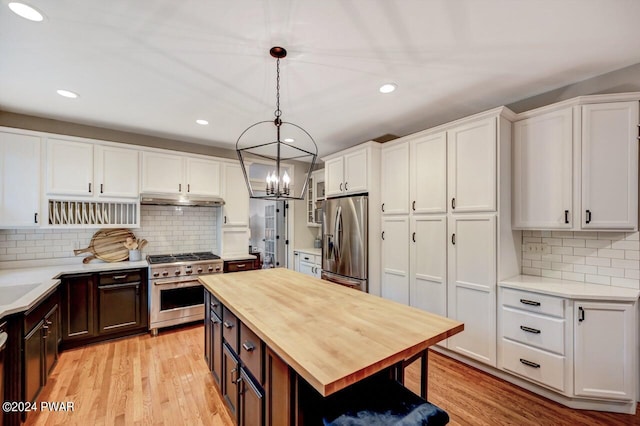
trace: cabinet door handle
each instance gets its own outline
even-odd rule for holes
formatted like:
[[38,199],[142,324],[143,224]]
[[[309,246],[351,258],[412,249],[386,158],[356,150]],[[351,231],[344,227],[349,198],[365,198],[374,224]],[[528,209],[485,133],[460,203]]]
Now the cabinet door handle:
[[520,299],[520,302],[523,304],[533,306],[540,306],[541,304],[540,302],[528,300],[526,299]]
[[520,329],[526,332],[527,332],[535,334],[540,334],[541,332],[541,330],[528,327],[524,326],[520,326]]
[[586,224],[588,224],[590,223],[592,219],[592,215],[590,210],[586,210]]
[[92,185],[89,181],[88,186],[88,192],[91,193],[92,191]]
[[455,197],[451,199],[451,208],[453,209],[457,208],[456,207]]
[[529,361],[525,359],[520,358],[519,361],[523,364],[533,368],[539,368],[541,367],[540,364],[535,363],[531,361]]
[[340,192],[344,191],[343,190],[342,186],[343,188],[343,183],[340,183],[339,188]]
[[237,368],[235,368],[230,371],[231,378],[231,382],[235,384],[238,383],[239,378],[238,377],[234,377],[237,373]]
[[248,341],[247,341],[242,344],[243,349],[247,351],[248,352],[252,352],[254,349],[255,351],[255,346],[252,342]]
[[585,313],[583,308],[582,307],[578,307],[578,321],[581,322],[585,320]]
[[385,211],[384,208],[385,203],[382,203],[381,207],[381,211],[384,212]]
[[234,324],[228,321],[224,321],[223,324],[224,327],[228,329],[230,329],[234,327]]
[[104,184],[101,183],[100,186],[100,193],[102,194],[104,193],[103,188]]
[[34,213],[34,223],[37,224],[38,222],[38,213],[36,213],[38,212]]
[[226,225],[227,221],[227,217],[225,214],[224,218],[224,222]]
[[412,235],[412,240],[415,244],[416,240],[416,232],[413,232]]
[[385,236],[385,231],[382,231],[381,237],[383,241],[384,239],[385,241],[384,234]]
[[182,190],[181,187],[181,183],[179,183],[179,192],[183,191]]
[[415,207],[416,201],[412,201],[412,210],[415,211],[416,209]]
[[564,222],[565,224],[569,224],[569,210],[565,210],[564,213],[565,220]]
[[190,184],[187,184],[187,191],[189,194],[190,190]]
[[453,233],[451,239],[452,244],[455,245],[456,243],[456,235],[457,234]]
[[346,181],[344,185],[345,187],[345,191],[347,191],[348,190],[347,183]]

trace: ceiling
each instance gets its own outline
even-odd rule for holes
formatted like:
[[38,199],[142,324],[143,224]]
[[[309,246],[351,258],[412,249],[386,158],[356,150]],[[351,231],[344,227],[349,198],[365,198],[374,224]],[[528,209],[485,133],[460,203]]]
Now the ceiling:
[[[232,148],[241,132],[256,121],[272,119],[275,106],[275,61],[268,53],[270,46],[281,45],[289,51],[281,66],[281,107],[284,120],[300,125],[313,136],[322,155],[386,134],[406,135],[449,120],[520,100],[546,91],[640,62],[640,40],[637,19],[640,15],[640,1],[628,0],[331,0],[315,1],[293,0],[165,0],[143,1],[119,0],[24,0],[44,13],[45,21],[36,24],[16,16],[7,7],[8,0],[0,0],[0,109],[15,112],[208,145]],[[72,90],[81,96],[73,101],[55,94],[57,89]],[[377,88],[387,82],[397,83],[397,91],[382,95]],[[196,125],[195,119],[208,119],[209,126]]]

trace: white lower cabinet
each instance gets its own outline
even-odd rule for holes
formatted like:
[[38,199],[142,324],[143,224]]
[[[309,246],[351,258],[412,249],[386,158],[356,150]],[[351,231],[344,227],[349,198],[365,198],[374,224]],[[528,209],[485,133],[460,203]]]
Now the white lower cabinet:
[[575,350],[575,394],[580,396],[611,399],[632,400],[636,397],[637,375],[636,369],[637,361],[632,355],[636,349],[637,323],[635,305],[627,303],[609,303],[576,301],[576,318],[574,330]]
[[401,216],[391,216],[383,217],[382,224],[382,269],[381,297],[408,305],[409,303],[409,246],[407,243],[409,236],[409,219],[407,215]]
[[294,253],[294,270],[317,278],[321,278],[321,272],[322,268],[321,263],[321,256],[306,252],[295,250]]
[[499,295],[498,330],[498,367],[521,378],[561,394],[572,402],[582,401],[588,404],[600,404],[597,408],[608,409],[606,403],[613,407],[624,402],[634,413],[637,394],[637,370],[638,358],[636,340],[638,331],[636,302],[606,301],[601,295],[597,301],[584,301],[544,294],[544,290],[532,291],[501,286]]
[[496,367],[496,215],[465,215],[463,216],[450,216],[449,221],[448,303],[448,317],[465,323],[465,330],[449,339],[448,348],[489,365]]

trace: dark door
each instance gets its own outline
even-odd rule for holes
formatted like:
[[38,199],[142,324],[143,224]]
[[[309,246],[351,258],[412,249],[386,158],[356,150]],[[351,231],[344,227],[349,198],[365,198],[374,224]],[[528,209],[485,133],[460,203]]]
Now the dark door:
[[204,356],[210,371],[212,371],[213,367],[211,361],[211,320],[210,297],[210,293],[206,290],[204,290],[204,297],[205,315],[204,328],[205,326],[204,335]]
[[[5,352],[8,336],[5,330],[4,325],[0,325],[0,398],[3,402],[7,400],[4,393],[4,381],[5,373],[4,375],[5,356]],[[0,411],[0,426],[3,426],[3,421],[4,413]]]
[[262,426],[264,417],[264,392],[249,376],[245,371],[243,367],[241,370],[240,395],[240,400],[241,412],[239,424],[245,426]]
[[45,356],[44,360],[45,374],[44,373],[45,382],[52,370],[58,358],[59,314],[58,305],[55,305],[45,317],[43,327],[43,336],[45,343]]
[[31,402],[34,401],[40,389],[44,383],[42,358],[43,360],[43,329],[44,321],[41,321],[24,339],[24,393],[25,401]]
[[240,376],[239,367],[239,362],[233,350],[225,343],[223,346],[222,355],[222,370],[223,376],[222,391],[224,399],[228,406],[233,417],[237,419],[238,413],[238,398],[239,394],[238,389],[238,380]]
[[132,328],[137,328],[141,326],[141,320],[142,316],[141,311],[141,282],[126,283],[105,285],[98,286],[98,290],[99,334],[110,333]]
[[211,309],[210,314],[211,335],[210,333],[210,357],[211,366],[210,364],[211,371],[216,382],[219,384],[222,376],[222,321],[215,312]]
[[95,314],[94,301],[94,284],[92,275],[89,274],[85,275],[79,275],[63,278],[63,295],[62,306],[63,320],[62,322],[63,340],[81,339],[94,336],[94,318]]

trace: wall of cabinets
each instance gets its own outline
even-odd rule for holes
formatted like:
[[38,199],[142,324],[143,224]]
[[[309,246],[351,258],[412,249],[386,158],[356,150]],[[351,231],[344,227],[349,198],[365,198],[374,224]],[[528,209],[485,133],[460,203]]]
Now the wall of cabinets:
[[524,118],[514,123],[514,226],[520,229],[618,230],[637,230],[638,208],[638,134],[639,112],[637,94],[624,95],[607,95],[584,97],[521,114]]
[[316,222],[315,217],[315,213],[317,209],[321,208],[322,201],[325,199],[325,176],[324,169],[320,170],[317,170],[312,173],[309,181],[305,199],[307,212],[307,226],[316,227],[320,227],[321,223]]
[[600,404],[589,407],[624,412],[635,412],[638,353],[637,344],[637,293],[629,289],[608,292],[608,296],[604,296],[599,285],[581,285],[562,284],[558,281],[546,282],[550,287],[558,289],[566,288],[568,297],[561,297],[562,290],[547,294],[544,289],[545,283],[532,277],[523,283],[514,280],[501,284],[499,299],[499,317],[500,321],[498,345],[499,350],[498,367],[563,397],[587,403]]
[[465,322],[465,332],[451,338],[446,344],[450,349],[492,366],[496,366],[496,290],[498,277],[505,278],[519,273],[520,234],[511,230],[509,193],[511,124],[513,113],[501,108],[402,138],[383,146],[381,156],[382,265],[382,296],[400,302]]

